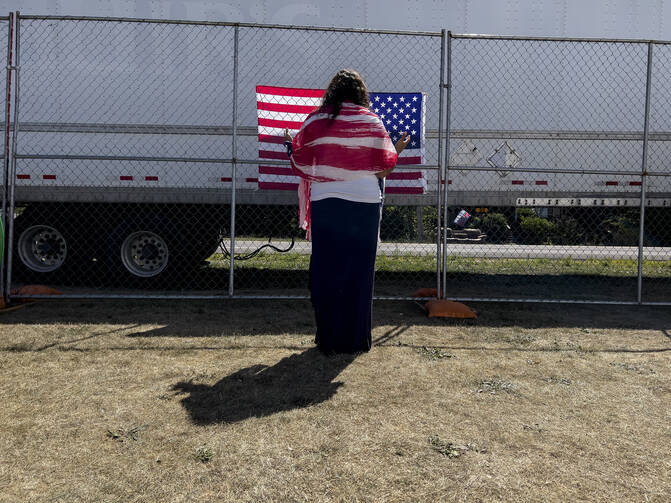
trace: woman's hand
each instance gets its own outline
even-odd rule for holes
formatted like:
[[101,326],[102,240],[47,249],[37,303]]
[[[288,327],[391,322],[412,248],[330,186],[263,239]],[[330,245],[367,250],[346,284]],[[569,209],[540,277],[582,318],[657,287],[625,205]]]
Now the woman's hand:
[[410,136],[407,132],[403,132],[400,139],[396,142],[395,147],[397,154],[399,154],[405,149],[409,142],[411,137]]
[[284,133],[284,141],[292,142],[292,137],[290,133],[288,132],[288,128],[285,128]]
[[[394,146],[396,149],[396,153],[399,154],[402,152],[405,147],[407,147],[410,142],[410,136],[407,131],[403,131],[403,133]],[[379,178],[383,178],[393,171],[396,166],[393,168],[386,169],[374,174]]]
[[[397,154],[400,154],[405,148],[409,142],[411,137],[407,132],[403,132],[401,138],[396,142],[395,147]],[[376,173],[377,178],[384,178],[392,172],[394,168],[390,168],[390,169]]]

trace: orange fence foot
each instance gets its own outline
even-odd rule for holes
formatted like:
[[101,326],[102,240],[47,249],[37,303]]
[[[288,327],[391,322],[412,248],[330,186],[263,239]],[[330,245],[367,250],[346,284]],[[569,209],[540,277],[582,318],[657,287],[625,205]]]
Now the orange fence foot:
[[463,303],[442,299],[438,300],[433,300],[429,301],[425,304],[425,308],[428,312],[428,317],[441,317],[456,318],[473,319],[477,317],[476,313]]

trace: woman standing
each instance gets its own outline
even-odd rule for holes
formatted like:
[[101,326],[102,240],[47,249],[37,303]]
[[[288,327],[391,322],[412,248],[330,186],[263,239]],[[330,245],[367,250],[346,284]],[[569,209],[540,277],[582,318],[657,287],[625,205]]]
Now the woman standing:
[[318,348],[327,353],[368,351],[371,346],[371,328],[374,269],[381,212],[381,180],[394,169],[398,155],[408,143],[410,137],[406,134],[394,145],[378,116],[372,112],[365,82],[356,71],[344,69],[338,72],[331,81],[324,95],[322,105],[308,116],[294,139],[285,131],[285,137],[293,169],[301,178],[299,189],[299,218],[312,243],[310,286],[317,327],[316,342]]

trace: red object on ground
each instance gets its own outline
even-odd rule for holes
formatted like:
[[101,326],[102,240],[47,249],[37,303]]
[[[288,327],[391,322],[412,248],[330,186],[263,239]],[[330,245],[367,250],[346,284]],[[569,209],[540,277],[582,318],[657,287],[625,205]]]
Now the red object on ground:
[[429,317],[466,318],[471,319],[477,318],[477,314],[464,304],[459,302],[452,301],[444,299],[439,300],[434,300],[428,301],[425,305],[426,310],[427,309]]

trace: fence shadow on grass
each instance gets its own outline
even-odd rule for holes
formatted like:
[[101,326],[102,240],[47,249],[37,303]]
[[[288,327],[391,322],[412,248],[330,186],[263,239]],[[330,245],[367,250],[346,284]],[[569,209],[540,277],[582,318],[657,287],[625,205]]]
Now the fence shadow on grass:
[[173,386],[173,390],[187,395],[180,400],[195,424],[228,423],[235,422],[254,417],[263,417],[279,412],[311,406],[325,401],[331,398],[344,383],[333,380],[356,358],[355,354],[324,356],[316,347],[284,358],[274,365],[254,365],[235,372],[225,377],[213,385],[201,384],[190,382],[178,382]]
[[[129,332],[126,337],[148,338],[163,337],[213,337],[275,335],[313,336],[315,330],[313,313],[309,301],[288,299],[276,300],[239,299],[215,301],[181,300],[80,301],[76,300],[60,300],[37,303],[29,308],[0,315],[0,335],[5,331],[4,325],[90,324],[135,325],[137,330]],[[375,301],[373,311],[373,327],[425,326],[430,327],[474,326],[489,327],[551,328],[556,327],[646,329],[671,331],[671,308],[660,306],[511,303],[466,302],[479,313],[476,320],[465,320],[445,318],[429,318],[417,303],[410,301]]]

